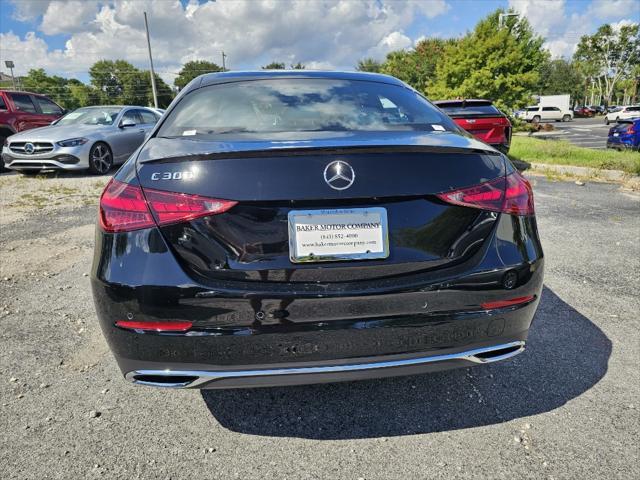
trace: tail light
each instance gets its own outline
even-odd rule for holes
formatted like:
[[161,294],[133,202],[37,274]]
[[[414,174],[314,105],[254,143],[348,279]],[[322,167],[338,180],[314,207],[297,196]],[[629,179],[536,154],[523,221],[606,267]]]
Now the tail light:
[[237,202],[217,199],[196,195],[148,189],[143,190],[140,186],[125,183],[112,179],[106,187],[100,199],[100,226],[107,232],[121,232],[147,228],[157,225],[164,225],[192,220],[199,217],[223,213],[233,207]]
[[634,129],[634,124],[632,124],[627,128],[626,133],[629,134],[635,134],[636,132],[635,127]]
[[535,296],[525,296],[504,300],[495,301],[482,303],[481,308],[485,310],[490,310],[509,307],[527,303],[533,300]]
[[443,201],[451,204],[517,215],[534,215],[534,208],[533,193],[530,183],[519,173],[515,172],[505,177],[502,177],[474,186],[438,194],[437,196]]

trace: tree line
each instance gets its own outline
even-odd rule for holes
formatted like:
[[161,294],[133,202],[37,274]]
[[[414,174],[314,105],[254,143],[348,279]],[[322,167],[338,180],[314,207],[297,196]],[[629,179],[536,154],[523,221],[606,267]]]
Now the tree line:
[[433,100],[457,98],[484,98],[493,100],[499,107],[509,110],[530,104],[534,95],[570,94],[574,104],[595,104],[630,103],[638,100],[638,86],[640,79],[640,37],[638,24],[622,25],[617,31],[609,24],[602,25],[593,35],[583,35],[571,59],[551,59],[550,52],[543,47],[544,39],[536,35],[526,19],[518,17],[499,18],[504,11],[498,10],[479,22],[474,29],[459,39],[428,38],[420,41],[414,49],[390,52],[382,63],[370,58],[361,59],[356,68],[361,71],[385,73],[399,78]]
[[[358,62],[356,70],[389,74],[399,78],[432,99],[467,98],[485,98],[493,100],[499,107],[509,111],[531,103],[533,95],[570,94],[574,103],[599,104],[637,101],[640,72],[640,37],[638,24],[623,25],[617,29],[607,24],[603,25],[592,35],[583,35],[571,59],[553,59],[544,46],[544,38],[537,36],[525,18],[508,16],[501,19],[504,10],[499,9],[480,21],[473,30],[458,39],[425,38],[412,49],[390,52],[382,62],[367,57]],[[73,79],[47,75],[43,69],[34,69],[21,79],[24,89],[48,95],[67,109],[99,104],[120,104],[151,105],[153,101],[149,71],[137,68],[125,60],[100,60],[89,68],[89,85]],[[169,104],[177,92],[194,78],[204,73],[224,71],[217,63],[204,60],[186,62],[175,77],[173,89],[155,74],[159,105],[162,109]],[[262,69],[286,69],[285,62],[273,61]],[[305,69],[305,64],[290,64],[290,69]]]

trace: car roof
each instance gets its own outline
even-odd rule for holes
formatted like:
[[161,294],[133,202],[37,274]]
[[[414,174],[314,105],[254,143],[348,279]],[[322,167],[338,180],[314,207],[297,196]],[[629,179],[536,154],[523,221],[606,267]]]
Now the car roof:
[[464,103],[468,104],[479,103],[494,103],[490,100],[486,99],[450,99],[448,100],[436,100],[432,102],[435,104],[458,103]]
[[330,79],[343,80],[355,80],[376,82],[402,86],[406,86],[403,82],[396,78],[388,75],[366,72],[344,71],[324,71],[302,70],[265,70],[243,71],[230,71],[204,74],[199,77],[199,81],[194,81],[192,88],[197,88],[208,85],[232,82],[278,78]]
[[45,94],[38,93],[27,91],[21,91],[4,89],[0,89],[1,92],[11,94],[22,94],[40,96],[50,98]]
[[150,107],[143,106],[129,105],[88,105],[90,106],[78,107],[78,109],[97,108],[134,108],[153,109]]

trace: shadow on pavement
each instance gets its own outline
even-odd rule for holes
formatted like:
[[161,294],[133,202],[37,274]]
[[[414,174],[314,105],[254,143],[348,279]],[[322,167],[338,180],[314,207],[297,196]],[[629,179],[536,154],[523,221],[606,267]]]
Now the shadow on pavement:
[[352,439],[436,432],[490,425],[550,411],[559,407],[588,390],[605,375],[612,348],[611,342],[599,328],[545,287],[540,305],[531,329],[527,350],[513,359],[502,363],[416,376],[356,382],[291,387],[236,390],[202,390],[202,396],[211,413],[222,425],[230,430],[249,434],[280,437],[298,437],[312,439]]

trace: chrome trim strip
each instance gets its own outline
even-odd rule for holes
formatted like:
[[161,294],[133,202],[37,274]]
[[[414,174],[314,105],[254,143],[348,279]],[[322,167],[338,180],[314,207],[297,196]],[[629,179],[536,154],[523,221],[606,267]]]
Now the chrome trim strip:
[[[525,341],[513,342],[475,349],[456,353],[398,360],[367,363],[311,367],[225,371],[155,370],[136,370],[126,374],[125,378],[133,383],[169,388],[176,388],[195,387],[211,381],[228,378],[253,377],[304,374],[346,372],[385,368],[400,367],[427,364],[453,360],[468,361],[473,363],[482,364],[492,363],[510,358],[523,352],[525,348]],[[170,383],[152,382],[134,379],[135,377],[145,375],[161,376],[169,378],[176,376],[182,376],[199,377],[191,382],[180,382]],[[496,356],[487,358],[477,357],[480,355],[507,349],[514,348],[518,349]]]

